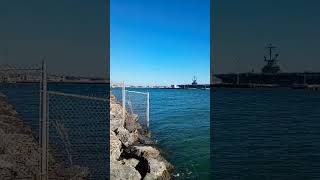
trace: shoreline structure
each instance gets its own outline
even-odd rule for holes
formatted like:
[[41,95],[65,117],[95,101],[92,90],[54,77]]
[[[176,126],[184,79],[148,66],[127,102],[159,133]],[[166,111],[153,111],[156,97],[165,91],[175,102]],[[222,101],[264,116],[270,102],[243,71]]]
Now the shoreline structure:
[[155,146],[155,142],[147,135],[146,135],[138,121],[138,116],[134,114],[131,114],[126,111],[125,121],[122,115],[122,105],[118,103],[114,95],[110,94],[110,180],[141,180],[139,179],[147,180],[170,180],[173,172],[174,168],[167,160],[162,157],[160,151]]

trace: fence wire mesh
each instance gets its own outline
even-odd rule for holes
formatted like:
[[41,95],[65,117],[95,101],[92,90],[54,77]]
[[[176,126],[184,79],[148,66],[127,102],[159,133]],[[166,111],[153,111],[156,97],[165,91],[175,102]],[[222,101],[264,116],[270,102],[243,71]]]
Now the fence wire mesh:
[[126,86],[124,82],[112,82],[111,85],[111,94],[113,94],[116,98],[118,102],[122,104],[125,108],[125,110],[129,113],[137,115],[138,119],[139,122],[143,129],[143,130],[148,131],[149,129],[149,112],[150,106],[149,101],[150,103],[149,97],[149,93],[136,90],[135,88],[127,87]]
[[[1,138],[0,139],[1,146],[3,146],[5,141],[9,141],[6,147],[0,147],[1,148],[7,148],[12,150],[9,152],[4,152],[7,157],[13,156],[16,162],[20,163],[11,167],[9,174],[13,175],[12,179],[38,179],[40,174],[40,162],[39,143],[40,135],[39,137],[40,125],[39,120],[41,111],[40,108],[41,102],[40,94],[42,70],[40,65],[0,65],[0,94],[5,95],[1,99],[0,124],[1,124],[0,131]],[[0,179],[5,179],[4,174],[0,174]],[[8,117],[8,110],[12,112]]]
[[[52,75],[49,77],[43,75],[47,73],[45,64],[28,66],[20,65],[16,66],[12,65],[0,65],[0,94],[6,95],[4,99],[2,95],[0,101],[7,101],[17,113],[19,124],[23,124],[24,127],[30,127],[32,135],[35,140],[32,146],[31,155],[22,160],[21,164],[28,160],[29,165],[21,166],[17,167],[28,170],[32,167],[32,172],[26,173],[22,176],[18,173],[16,178],[25,179],[67,179],[106,179],[109,175],[109,90],[110,84],[76,84],[54,83],[47,84],[48,79],[52,79]],[[3,108],[8,108],[4,102],[1,102],[0,116],[1,128],[6,128],[5,131],[1,130],[0,133],[9,131],[3,124],[9,122],[4,117],[4,113]],[[4,145],[4,140],[1,138],[0,145]],[[47,141],[49,146],[49,154],[47,154]],[[47,121],[49,129],[45,128]],[[49,163],[49,169],[45,164]],[[0,179],[4,178],[0,174]],[[23,143],[28,146],[32,145]],[[6,137],[1,134],[1,137]],[[52,90],[47,91],[43,89]]]
[[129,113],[134,114],[138,116],[138,120],[140,124],[145,131],[148,131],[149,127],[149,97],[148,93],[141,92],[135,91],[126,90],[125,93],[125,98],[126,108]]
[[99,84],[92,84],[82,83],[84,84],[78,83],[49,83],[48,88],[49,91],[63,92],[64,93],[81,95],[86,96],[95,97],[108,98],[110,90],[110,84],[103,83]]
[[80,95],[52,92],[48,92],[49,106],[49,120],[50,124],[49,131],[49,148],[52,153],[56,161],[62,162],[62,166],[68,169],[78,167],[78,172],[74,172],[75,174],[84,173],[88,173],[88,179],[104,179],[108,177],[109,155],[109,118],[109,102],[107,98],[100,98]]
[[39,124],[40,102],[41,70],[40,66],[36,65],[27,66],[25,65],[15,65],[17,66],[9,65],[0,65],[0,92],[5,95],[8,101],[18,113],[17,116],[22,120],[25,125],[30,127],[33,131],[34,137],[39,138]]
[[111,92],[116,98],[119,103],[122,103],[123,92],[125,89],[125,84],[122,82],[112,82],[110,88]]

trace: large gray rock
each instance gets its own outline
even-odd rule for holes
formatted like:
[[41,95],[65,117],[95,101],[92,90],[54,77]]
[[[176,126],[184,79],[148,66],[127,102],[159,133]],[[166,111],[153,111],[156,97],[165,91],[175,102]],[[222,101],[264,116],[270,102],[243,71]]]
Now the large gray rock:
[[37,144],[31,136],[22,134],[1,134],[0,141],[0,147],[1,153],[0,159],[3,160],[1,164],[6,168],[0,168],[0,179],[4,179],[8,174],[6,173],[10,172],[10,176],[14,179],[21,179],[25,178],[26,179],[30,178],[37,176],[39,167],[39,158],[40,158]]
[[114,131],[120,127],[124,127],[124,121],[125,121],[123,117],[122,110],[122,106],[120,104],[113,102],[115,103],[110,103],[110,127],[111,131]]
[[133,146],[130,151],[136,155],[140,157],[142,157],[146,159],[152,158],[156,158],[159,157],[160,153],[156,148],[149,146]]
[[120,127],[116,130],[117,136],[122,143],[127,147],[130,145],[131,145],[135,142],[135,138],[133,134],[131,134],[128,130],[123,127]]
[[[33,136],[30,128],[23,125],[23,121],[17,118],[17,114],[11,105],[7,104],[5,97],[0,95],[0,179],[3,180],[22,179],[27,180],[31,180],[39,179],[40,155],[40,148],[38,143]],[[58,169],[57,163],[50,152],[50,147],[49,149],[49,175],[50,179],[61,180],[82,180],[87,179],[89,174],[87,169],[76,166],[72,166],[68,168],[62,167]]]
[[70,180],[86,180],[89,175],[89,172],[87,168],[85,168],[78,166],[75,165],[67,168],[62,166],[57,168],[54,172],[56,174],[51,174],[50,178],[51,176],[51,178],[55,177],[53,178],[61,180],[67,179]]
[[141,130],[142,128],[140,124],[138,122],[138,116],[135,114],[128,114],[125,121],[125,128],[130,132],[132,132],[136,130]]
[[110,166],[110,180],[140,180],[141,178],[141,176],[139,172],[133,167],[129,165],[123,164],[121,162],[117,161],[111,161]]
[[[138,122],[138,116],[133,114],[126,112],[125,120],[123,120],[122,107],[119,103],[117,103],[115,98],[112,95],[110,98],[110,145],[110,176],[111,180],[128,180],[140,179],[153,180],[160,179],[167,180],[171,179],[170,172],[174,167],[161,156],[159,151],[155,147],[149,146],[155,144],[150,137],[145,136],[145,135],[142,131],[141,125]],[[128,159],[121,159],[127,157],[132,157]]]
[[110,161],[111,161],[115,160],[114,161],[118,160],[121,154],[121,148],[122,144],[121,142],[113,131],[110,131]]
[[134,168],[138,165],[139,161],[139,160],[132,158],[128,159],[124,159],[121,161],[125,164]]
[[1,128],[2,132],[7,133],[14,134],[12,133],[22,134],[26,134],[31,135],[32,133],[31,129],[29,127],[25,127],[21,120],[14,116],[11,116],[0,114],[0,130]]
[[146,180],[151,180],[158,179],[167,180],[171,179],[170,173],[173,169],[173,166],[163,158],[160,154],[159,150],[153,147],[149,146],[133,146],[131,149],[127,150],[127,153],[136,155],[137,156],[141,158],[143,158],[147,160],[150,172],[148,172],[144,178]]
[[144,180],[167,180],[171,179],[170,174],[167,170],[166,166],[164,162],[157,160],[159,159],[149,158],[148,161],[150,172],[145,175]]

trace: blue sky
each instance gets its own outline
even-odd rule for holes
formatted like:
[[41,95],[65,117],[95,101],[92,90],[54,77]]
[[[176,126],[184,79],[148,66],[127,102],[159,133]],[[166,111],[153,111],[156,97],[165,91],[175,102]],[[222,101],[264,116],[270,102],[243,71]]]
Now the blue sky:
[[320,71],[319,51],[320,33],[320,13],[319,11],[320,1],[316,0],[240,0],[214,0],[213,18],[214,22],[213,36],[214,42],[214,62],[213,69],[214,73],[243,72],[247,72],[254,68],[256,72],[260,72],[264,64],[264,57],[267,53],[265,46],[270,43],[278,47],[276,54],[279,53],[279,63],[282,70],[286,72]]
[[111,81],[124,81],[128,84],[137,85],[166,85],[187,83],[191,83],[193,76],[197,77],[199,83],[209,83],[210,65],[210,0],[154,0],[110,0],[110,39],[111,53],[110,61]]
[[39,64],[44,56],[47,58],[48,70],[52,73],[61,73],[69,75],[95,76],[106,77],[107,71],[107,57],[106,53],[107,43],[107,18],[110,18],[106,15],[107,7],[107,2],[104,0],[96,0],[92,1],[84,0],[71,1],[61,0],[48,1],[38,0],[15,0],[13,1],[0,1],[0,64]]

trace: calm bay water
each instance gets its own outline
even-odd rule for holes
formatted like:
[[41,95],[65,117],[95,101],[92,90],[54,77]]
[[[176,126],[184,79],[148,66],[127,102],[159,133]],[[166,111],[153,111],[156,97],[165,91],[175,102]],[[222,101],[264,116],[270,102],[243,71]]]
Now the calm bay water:
[[[210,90],[180,90],[158,89],[140,89],[128,89],[143,92],[150,92],[150,126],[153,138],[157,141],[159,147],[164,155],[176,168],[175,179],[209,179],[210,165],[209,157],[210,153]],[[39,87],[34,85],[11,85],[13,86],[3,88],[13,104],[22,115],[22,119],[36,132],[38,132]],[[52,91],[57,91],[67,93],[72,93],[85,95],[104,96],[109,91],[108,87],[101,85],[86,85],[50,84],[48,89]],[[141,98],[141,104],[145,103],[145,99]],[[139,98],[134,99],[135,103],[139,102]],[[114,92],[119,94],[119,89]]]
[[[35,133],[33,134],[37,137],[38,133],[39,123],[38,118],[39,120],[40,96],[40,84],[0,84],[0,92],[4,94],[8,97],[9,102],[14,106],[25,123],[32,128]],[[99,84],[95,85],[96,84],[48,84],[48,91],[56,91],[66,93],[76,94],[80,95],[102,97],[106,97],[106,95],[109,90],[108,86]],[[62,100],[61,103],[65,103]]]
[[[209,178],[210,167],[210,92],[206,90],[180,90],[158,89],[128,89],[150,93],[150,126],[152,134],[166,158],[176,167],[175,179],[269,179],[320,179],[320,93],[315,91],[283,89],[218,89],[212,92],[212,109],[211,128],[212,138],[211,157],[212,177]],[[38,86],[24,85],[15,85],[6,88],[6,92],[17,109],[23,116],[24,121],[32,127],[37,133],[38,129],[37,111],[32,112],[30,109],[38,110],[39,104],[38,98],[39,92]],[[109,91],[108,87],[100,85],[50,85],[48,89],[70,93],[103,96]]]
[[[109,156],[109,142],[108,138],[109,134],[109,129],[108,122],[109,114],[108,101],[103,101],[69,96],[65,95],[60,95],[48,94],[48,101],[49,135],[49,150],[54,156],[56,161],[64,162],[66,166],[73,164],[88,168],[90,173],[88,179],[102,179],[108,176]],[[35,138],[39,138],[39,127],[40,87],[36,84],[0,84],[0,92],[7,95],[9,102],[17,110],[19,117],[24,123],[31,128]],[[48,84],[48,90],[81,95],[105,97],[109,91],[108,86],[103,85]]]
[[[210,90],[188,90],[166,89],[146,89],[140,88],[138,89],[130,88],[127,90],[130,90],[150,93],[150,127],[152,136],[157,142],[159,147],[166,158],[175,166],[176,170],[174,177],[176,179],[209,179],[210,169],[210,103]],[[142,96],[132,99],[135,95],[131,94],[131,100],[136,102],[140,99],[143,105],[145,100]],[[119,89],[115,91],[116,96],[121,97],[120,91]]]
[[211,149],[212,151],[212,178],[221,180],[230,179],[315,179],[320,179],[320,93],[315,91],[283,89],[218,89],[213,92],[212,111],[212,124],[213,141]]
[[162,89],[134,89],[140,91],[150,92],[150,126],[152,135],[157,141],[160,148],[163,152],[165,156],[176,168],[175,179],[210,179],[209,175],[210,171],[209,165],[210,151],[210,90],[184,90]]

